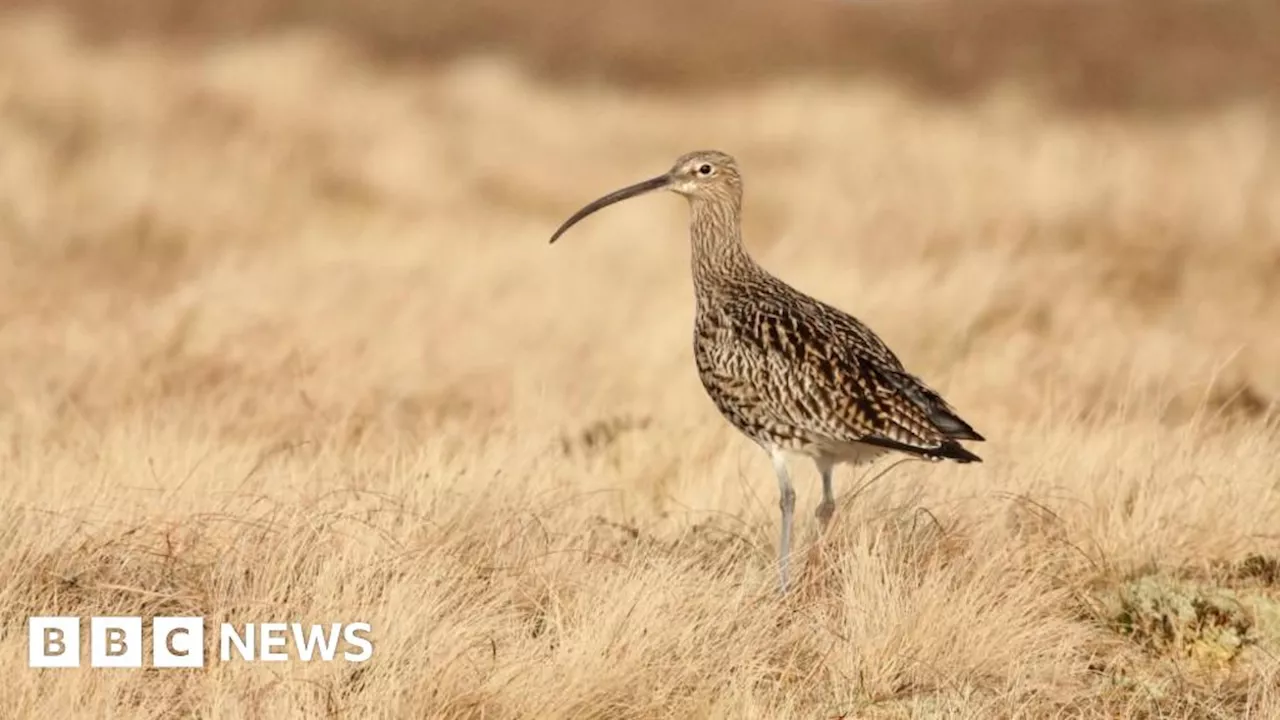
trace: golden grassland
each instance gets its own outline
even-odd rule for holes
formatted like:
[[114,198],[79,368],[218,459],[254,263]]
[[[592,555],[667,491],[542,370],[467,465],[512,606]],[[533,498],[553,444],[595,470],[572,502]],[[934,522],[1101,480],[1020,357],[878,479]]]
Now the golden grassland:
[[648,0],[639,3],[622,0],[360,0],[111,0],[0,0],[0,10],[55,7],[68,12],[83,39],[105,44],[142,39],[198,45],[262,36],[303,25],[336,33],[363,56],[395,64],[463,58],[479,49],[499,49],[537,77],[573,81],[606,81],[650,90],[750,84],[764,78],[785,78],[797,72],[842,77],[880,77],[930,95],[959,99],[981,93],[1010,76],[1037,83],[1046,100],[1061,108],[1169,113],[1247,98],[1280,101],[1280,54],[1274,39],[1280,32],[1280,6],[1272,0],[796,0],[781,4],[772,0]]
[[[1280,714],[1280,444],[1274,399],[1280,396],[1280,178],[1273,111],[1245,100],[1174,118],[1061,115],[1016,85],[998,86],[967,105],[935,104],[874,81],[804,78],[680,95],[547,85],[499,58],[467,57],[431,70],[379,67],[319,34],[285,33],[193,48],[143,41],[85,46],[54,18],[17,13],[0,25],[0,600],[0,703],[7,717],[872,718],[923,717],[1274,717]],[[980,466],[889,463],[838,475],[841,503],[830,535],[816,537],[817,474],[799,466],[798,590],[776,595],[777,490],[765,456],[721,421],[698,385],[690,357],[692,304],[683,201],[654,196],[609,209],[549,248],[548,234],[574,208],[605,191],[664,170],[676,154],[704,146],[734,152],[746,172],[746,243],[779,276],[863,318],[985,435]],[[35,614],[203,615],[212,622],[371,621],[376,649],[368,664],[211,662],[202,670],[33,670],[26,667],[26,617]]]

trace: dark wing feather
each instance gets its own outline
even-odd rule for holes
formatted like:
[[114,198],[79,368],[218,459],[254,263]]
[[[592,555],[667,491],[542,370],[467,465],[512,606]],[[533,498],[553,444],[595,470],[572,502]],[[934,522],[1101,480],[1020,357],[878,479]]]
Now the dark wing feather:
[[780,311],[771,324],[776,328],[783,325],[793,336],[786,346],[807,348],[807,358],[792,365],[790,371],[806,377],[806,384],[824,396],[825,411],[822,418],[810,417],[816,429],[839,441],[858,442],[937,459],[946,458],[962,462],[980,462],[980,457],[961,446],[959,440],[984,441],[983,436],[976,431],[936,392],[907,370],[890,348],[865,324],[833,307],[804,295],[791,312]]
[[946,458],[962,462],[980,462],[981,458],[963,447],[957,440],[983,440],[981,436],[951,408],[937,393],[906,371],[883,367],[874,359],[858,353],[856,349],[845,357],[845,363],[860,376],[859,388],[867,388],[875,399],[866,422],[870,427],[851,440],[936,459]]

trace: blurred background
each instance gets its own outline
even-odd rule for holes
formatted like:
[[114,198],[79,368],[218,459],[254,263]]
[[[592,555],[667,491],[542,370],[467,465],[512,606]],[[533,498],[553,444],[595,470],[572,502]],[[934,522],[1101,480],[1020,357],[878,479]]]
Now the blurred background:
[[126,0],[108,5],[90,0],[6,0],[10,12],[56,9],[86,42],[146,41],[198,48],[304,30],[323,31],[382,64],[420,68],[478,54],[500,54],[547,80],[606,83],[651,90],[706,89],[797,75],[872,78],[901,85],[932,99],[958,102],[977,97],[1003,83],[1014,82],[1033,88],[1044,101],[1063,109],[1149,113],[1203,110],[1243,100],[1274,99],[1280,54],[1273,41],[1280,11],[1266,0],[1157,0],[1087,1],[806,0],[781,7],[765,0],[712,0],[694,5],[670,0],[647,2],[561,0],[535,5],[504,0],[453,2],[302,0],[197,0],[174,4],[157,0]]

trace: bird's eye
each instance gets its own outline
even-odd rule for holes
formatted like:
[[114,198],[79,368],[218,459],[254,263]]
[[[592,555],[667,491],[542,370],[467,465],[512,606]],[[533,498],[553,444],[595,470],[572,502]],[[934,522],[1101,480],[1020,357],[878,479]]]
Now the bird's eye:
[[702,164],[697,169],[698,173],[704,176],[709,176],[712,172],[712,166],[709,164]]

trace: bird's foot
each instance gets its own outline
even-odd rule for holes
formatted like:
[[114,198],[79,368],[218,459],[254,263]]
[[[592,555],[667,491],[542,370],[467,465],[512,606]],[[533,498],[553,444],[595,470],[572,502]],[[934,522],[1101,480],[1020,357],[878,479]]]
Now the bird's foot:
[[823,501],[817,508],[815,514],[820,526],[821,533],[825,534],[828,528],[835,509],[835,503],[831,501]]

